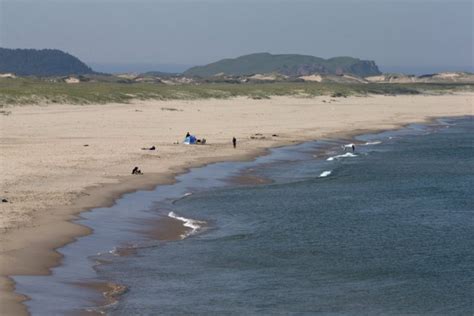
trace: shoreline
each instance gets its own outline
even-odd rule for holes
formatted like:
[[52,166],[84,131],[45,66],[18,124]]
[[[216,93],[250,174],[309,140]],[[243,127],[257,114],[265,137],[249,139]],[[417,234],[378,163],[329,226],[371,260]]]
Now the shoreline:
[[[131,206],[130,210],[144,210],[143,204],[135,208],[135,202],[145,197],[156,197],[159,201],[147,212],[165,214],[170,210],[189,219],[210,223],[209,229],[184,241],[157,246],[144,240],[143,249],[130,258],[117,258],[98,269],[98,278],[111,281],[118,280],[131,288],[118,304],[104,309],[111,314],[152,313],[158,309],[170,314],[196,311],[212,313],[216,310],[253,311],[297,310],[303,312],[318,309],[322,300],[326,312],[336,309],[364,312],[364,306],[356,306],[362,296],[372,311],[426,312],[469,311],[469,295],[465,294],[470,285],[464,282],[471,274],[465,268],[469,260],[462,259],[455,266],[450,258],[462,257],[470,242],[457,247],[459,239],[450,236],[468,236],[470,225],[465,221],[469,216],[469,196],[470,144],[473,116],[435,120],[427,124],[413,124],[397,130],[358,136],[355,155],[343,155],[342,146],[351,140],[325,139],[279,148],[251,162],[219,163],[198,169],[179,177],[181,183],[176,184],[178,202],[168,198],[162,203],[160,188],[149,194],[139,192],[122,197],[121,204]],[[252,169],[255,175],[264,175],[275,181],[272,185],[241,187],[229,184],[229,178]],[[414,304],[405,301],[395,302],[389,299],[396,293],[401,296],[414,289],[427,300]],[[287,285],[298,276],[301,281],[295,283],[292,300],[282,302],[279,298],[286,293]],[[195,178],[207,185],[207,177],[223,180],[210,188],[193,186]],[[35,301],[28,304],[33,312],[41,312],[40,298],[31,294]],[[412,241],[417,235],[416,251],[407,250],[405,235]],[[444,299],[438,300],[440,292],[430,290],[444,283]],[[268,300],[260,295],[268,289],[269,281],[273,286]],[[414,270],[410,254],[421,255]],[[442,309],[450,301],[460,302],[454,308]],[[104,222],[97,210],[92,222]],[[438,263],[439,253],[446,253],[447,259]],[[67,248],[85,249],[80,242]],[[326,178],[318,178],[326,170],[333,172]],[[354,283],[365,291],[354,293]],[[440,273],[425,275],[431,267]],[[329,291],[336,295],[337,300],[324,294]],[[373,265],[372,274],[366,273],[368,265]],[[380,286],[388,291],[381,294],[376,290]],[[213,305],[215,296],[224,300]],[[451,247],[445,247],[445,240],[451,240]],[[87,237],[97,241],[100,229],[94,237]],[[374,248],[380,250],[379,255],[373,255]],[[337,265],[343,259],[345,268]],[[386,261],[380,271],[380,260]],[[396,231],[412,231],[401,235]],[[348,251],[353,260],[346,260]],[[242,308],[241,301],[250,301]],[[436,277],[445,272],[446,278]],[[456,290],[449,290],[454,282]],[[405,284],[393,281],[394,277]],[[249,288],[254,289],[250,298]]]
[[[382,126],[373,125],[366,128],[346,126],[337,131],[328,132],[311,130],[307,135],[296,133],[293,137],[277,138],[272,138],[269,143],[261,144],[232,156],[227,154],[208,157],[199,161],[185,161],[185,164],[160,173],[149,173],[145,170],[145,175],[137,177],[116,175],[115,179],[120,179],[114,183],[105,183],[89,186],[78,193],[69,206],[60,206],[39,217],[35,222],[35,226],[29,227],[12,228],[2,235],[2,243],[15,241],[6,252],[2,244],[2,252],[0,287],[2,310],[7,314],[28,314],[25,305],[21,304],[26,298],[12,292],[14,285],[9,275],[42,275],[50,273],[51,268],[60,264],[63,257],[55,250],[83,236],[92,233],[91,229],[76,223],[71,222],[80,217],[80,213],[99,207],[114,205],[117,198],[127,193],[143,190],[152,190],[160,185],[174,183],[177,175],[188,172],[190,168],[195,168],[221,161],[244,161],[251,160],[266,153],[269,148],[280,147],[312,140],[323,137],[328,138],[349,138],[357,135],[401,128],[412,123],[427,123],[441,117],[472,115],[472,105],[470,110],[453,113],[445,113],[438,115],[419,115],[418,119],[408,118],[399,118],[398,122],[383,122]],[[253,142],[258,144],[258,140],[247,140],[242,142],[243,145]],[[35,257],[35,263],[30,262],[31,257]],[[467,94],[467,99],[472,98],[472,94]],[[216,144],[217,150],[223,144]],[[31,243],[32,239],[36,242]]]
[[[411,125],[415,124],[419,124],[425,127],[439,127],[442,123],[439,121],[447,117],[430,117],[423,121],[403,124],[393,129],[365,130],[361,133],[349,134],[338,134],[338,138],[331,137],[323,139],[331,143],[325,144],[318,150],[325,155],[312,156],[323,161],[330,157],[328,150],[340,148],[331,142],[350,142],[359,146],[369,145],[365,142],[358,140],[360,136],[375,135],[381,133],[394,132],[406,129]],[[158,218],[154,225],[144,222],[144,226],[147,225],[153,229],[145,229],[145,234],[151,239],[165,242],[181,240],[190,237],[182,233],[186,228],[182,222],[170,217]],[[225,186],[236,187],[272,184],[273,180],[260,176],[255,176],[253,168],[240,170],[237,174],[225,176]],[[104,286],[112,284],[110,291],[115,287],[122,289],[117,295],[110,296],[108,291],[99,291],[95,281],[89,283],[85,283],[86,287],[102,294],[104,303],[98,305],[92,308],[95,310],[104,312],[111,303],[115,303],[120,301],[122,295],[126,293],[128,289],[126,285],[119,283],[115,283],[115,280],[106,280],[99,284]],[[116,248],[115,253],[121,257],[137,255],[137,250],[142,247],[128,246]],[[301,145],[307,143],[316,142],[316,140],[306,140],[301,142],[268,148],[268,150]],[[247,162],[255,161],[259,157],[271,154],[267,152],[242,161]],[[472,116],[463,116],[459,117],[450,117],[453,119],[461,119],[470,117]],[[187,196],[186,194],[183,196],[171,201],[171,204]],[[222,162],[241,162],[240,161],[222,161],[210,163],[211,164]],[[206,164],[195,168],[203,168],[210,164]],[[276,162],[269,162],[280,164],[285,162],[280,161]],[[111,262],[103,262],[100,264],[107,264]],[[183,174],[190,172],[187,169]],[[204,190],[211,190],[214,188],[208,188]]]

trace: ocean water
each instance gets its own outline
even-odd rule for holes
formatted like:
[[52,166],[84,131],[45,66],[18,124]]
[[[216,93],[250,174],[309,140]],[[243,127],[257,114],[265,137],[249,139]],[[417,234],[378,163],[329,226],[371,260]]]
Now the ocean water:
[[[70,315],[85,309],[92,311],[101,296],[79,284],[109,281],[126,285],[128,289],[118,302],[100,310],[112,315],[465,315],[473,315],[474,308],[474,117],[446,119],[427,125],[414,124],[400,130],[360,136],[352,140],[320,140],[271,150],[269,154],[250,162],[225,162],[194,169],[178,178],[178,183],[123,195],[112,207],[94,209],[82,214],[77,222],[92,228],[95,232],[57,250],[64,255],[62,263],[47,276],[15,276],[16,291],[28,296],[27,306],[33,315]],[[168,242],[155,241],[142,231],[152,228],[157,219],[168,217],[181,220],[193,230],[184,240]],[[235,183],[242,175],[262,178],[266,184],[246,185]],[[134,248],[137,254],[123,257],[118,255],[118,248]],[[353,141],[357,151],[344,151],[343,146]]]
[[198,190],[161,208],[162,212],[173,212],[173,216],[195,219],[207,223],[206,228],[185,239],[139,250],[136,255],[117,259],[110,264],[98,266],[96,270],[101,279],[118,281],[130,288],[119,302],[105,310],[113,315],[310,315],[319,313],[329,315],[472,315],[474,310],[474,125],[472,117],[456,120],[443,120],[432,126],[413,125],[401,130],[357,137],[355,154],[344,152],[337,141],[322,141],[275,152],[273,160],[251,164],[246,172],[272,180],[268,185],[226,185],[207,190]]

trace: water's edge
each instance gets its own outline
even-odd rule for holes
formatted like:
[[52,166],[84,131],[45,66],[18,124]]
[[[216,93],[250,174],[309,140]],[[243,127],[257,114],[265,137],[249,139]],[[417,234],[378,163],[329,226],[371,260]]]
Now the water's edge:
[[[13,276],[17,292],[27,295],[31,299],[25,303],[32,314],[41,314],[44,307],[41,302],[49,297],[65,297],[61,301],[61,312],[79,311],[85,307],[90,311],[101,311],[95,307],[105,304],[112,304],[125,291],[118,283],[97,279],[95,265],[115,260],[117,256],[133,253],[144,247],[158,247],[164,242],[185,238],[212,228],[212,220],[202,219],[188,219],[175,212],[173,206],[174,202],[196,192],[237,185],[255,185],[265,183],[265,179],[257,177],[252,178],[252,170],[263,164],[282,163],[300,159],[308,159],[308,154],[314,159],[336,159],[349,156],[352,152],[340,152],[341,146],[353,142],[358,145],[376,145],[377,139],[400,133],[424,133],[430,128],[447,124],[443,119],[434,119],[424,124],[410,124],[397,130],[364,134],[346,139],[330,139],[306,142],[300,144],[271,149],[269,153],[247,162],[220,162],[193,169],[186,173],[176,177],[176,183],[159,186],[151,191],[138,191],[126,194],[119,198],[112,207],[96,208],[81,214],[81,218],[74,222],[91,228],[93,233],[57,250],[65,257],[61,265],[53,269],[51,276]],[[166,238],[150,238],[150,234],[156,229],[157,221],[170,221],[178,226]],[[107,291],[102,287],[91,289],[83,284],[109,284]],[[107,299],[101,299],[97,291],[106,293]],[[321,173],[321,177],[330,176],[330,170]],[[243,174],[248,178],[242,179]]]

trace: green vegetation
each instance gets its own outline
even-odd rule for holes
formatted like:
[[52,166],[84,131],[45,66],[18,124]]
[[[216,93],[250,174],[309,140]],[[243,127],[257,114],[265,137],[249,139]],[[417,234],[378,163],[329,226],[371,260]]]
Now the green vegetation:
[[21,78],[12,79],[8,78],[0,78],[0,107],[18,104],[36,104],[59,103],[82,104],[101,104],[113,102],[122,103],[127,103],[134,99],[155,99],[160,100],[183,99],[195,99],[218,98],[222,99],[241,96],[257,99],[264,99],[274,96],[289,96],[308,97],[324,95],[335,97],[344,97],[352,95],[383,94],[395,95],[399,94],[448,93],[456,91],[474,91],[474,85],[458,84],[356,84],[288,82],[276,83],[253,83],[239,84],[215,83],[172,85],[145,83],[95,82],[83,82],[75,84],[47,81],[43,79]]
[[184,75],[191,76],[210,77],[218,74],[233,75],[242,75],[276,73],[292,76],[310,75],[315,73],[330,74],[334,74],[351,73],[362,77],[381,74],[374,61],[366,61],[350,57],[338,57],[325,60],[325,59],[308,55],[288,54],[274,55],[267,53],[258,53],[243,56],[233,59],[224,59],[220,61],[203,66],[194,67],[184,72]]
[[45,49],[41,50],[31,49],[12,49],[0,48],[0,73],[13,73],[17,75],[55,76],[75,74],[90,74],[94,71],[77,58],[65,52],[55,49]]

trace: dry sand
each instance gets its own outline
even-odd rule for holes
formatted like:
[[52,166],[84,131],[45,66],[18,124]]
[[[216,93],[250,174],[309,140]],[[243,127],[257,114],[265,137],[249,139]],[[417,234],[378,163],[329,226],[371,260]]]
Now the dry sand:
[[[9,201],[0,205],[0,314],[5,315],[26,313],[21,304],[22,296],[12,294],[13,283],[5,276],[21,274],[44,274],[49,272],[49,268],[59,262],[61,256],[53,250],[90,230],[70,222],[79,211],[112,203],[121,194],[138,189],[151,189],[157,184],[173,181],[174,175],[191,167],[222,160],[248,159],[263,152],[267,148],[322,137],[359,134],[365,131],[395,128],[407,123],[424,121],[433,117],[473,115],[473,93],[437,96],[381,96],[338,98],[320,97],[314,98],[278,97],[267,100],[253,100],[245,98],[225,100],[169,101],[137,101],[133,104],[20,106],[10,108],[11,115],[0,115],[0,197]],[[187,131],[207,139],[207,146],[181,145]],[[145,175],[131,176],[130,172],[134,166],[139,166]],[[234,135],[238,140],[237,150],[232,148],[231,140]],[[155,145],[156,151],[140,150]],[[250,138],[260,132],[264,137]]]

